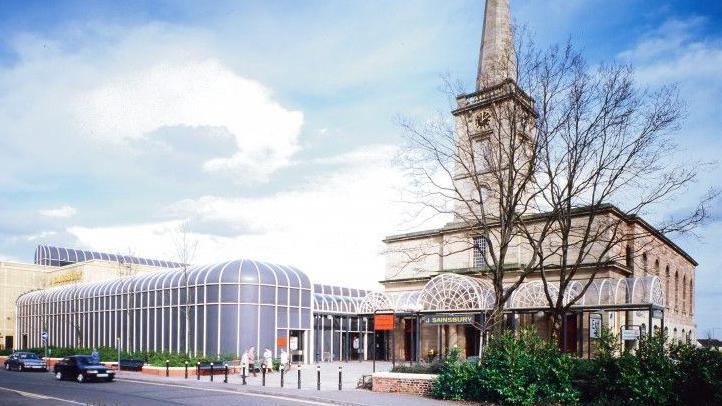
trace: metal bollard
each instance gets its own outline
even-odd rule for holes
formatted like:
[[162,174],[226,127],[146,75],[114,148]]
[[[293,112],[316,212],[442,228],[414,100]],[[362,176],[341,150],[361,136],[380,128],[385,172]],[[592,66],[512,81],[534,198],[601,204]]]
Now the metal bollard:
[[242,385],[246,385],[246,364],[244,363],[242,367]]
[[210,381],[213,382],[214,378],[214,365],[212,361],[210,364]]
[[297,385],[298,389],[301,389],[301,366],[299,363],[298,367],[297,376]]
[[284,386],[284,366],[281,366],[280,369],[280,385],[282,389]]
[[185,361],[185,379],[188,379],[188,361]]
[[317,390],[319,390],[321,389],[321,385],[320,376],[321,375],[320,370],[320,365],[317,365]]
[[166,360],[166,369],[165,373],[166,377],[169,377],[169,360]]
[[200,380],[200,362],[197,362],[196,372],[197,380]]
[[225,370],[224,371],[224,383],[228,383],[228,367],[227,362],[224,366]]
[[262,386],[265,386],[266,380],[266,365],[264,364],[262,364]]
[[341,390],[342,390],[342,366],[339,366],[338,369],[338,389]]

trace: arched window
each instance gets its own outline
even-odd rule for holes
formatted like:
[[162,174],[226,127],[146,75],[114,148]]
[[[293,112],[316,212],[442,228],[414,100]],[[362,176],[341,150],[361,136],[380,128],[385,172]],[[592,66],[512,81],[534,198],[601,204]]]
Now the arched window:
[[632,269],[633,269],[633,262],[632,251],[631,246],[627,245],[625,253],[626,255],[625,260],[627,268]]
[[674,328],[673,333],[673,334],[672,338],[677,339],[678,339],[678,332],[677,328]]
[[670,295],[670,280],[671,278],[669,266],[668,264],[665,269],[665,301],[668,309],[672,309],[672,303]]
[[648,269],[648,257],[646,251],[642,256],[642,268],[644,275],[647,275],[649,270]]
[[682,289],[683,289],[682,298],[682,313],[685,314],[687,313],[687,283],[686,276],[683,276]]
[[694,284],[693,279],[694,278],[690,277],[689,284],[689,300],[688,304],[689,308],[689,315],[692,316],[693,314],[694,292],[693,293],[694,288]]
[[660,273],[660,266],[659,259],[657,259],[655,260],[654,269],[654,273],[656,276],[661,278],[662,275]]
[[675,273],[674,289],[675,287],[674,298],[674,310],[677,311],[679,310],[679,273],[677,270]]

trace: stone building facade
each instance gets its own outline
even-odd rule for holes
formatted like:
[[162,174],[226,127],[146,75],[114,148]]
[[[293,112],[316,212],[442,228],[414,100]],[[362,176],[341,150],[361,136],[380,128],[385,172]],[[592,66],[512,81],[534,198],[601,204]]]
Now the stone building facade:
[[[617,333],[631,326],[638,326],[643,333],[664,328],[673,339],[695,339],[694,303],[695,259],[641,218],[628,215],[615,206],[604,206],[592,224],[602,230],[605,224],[620,223],[622,232],[635,238],[604,241],[592,245],[581,263],[590,265],[576,274],[578,288],[591,279],[590,289],[578,304],[580,309],[567,323],[573,324],[570,340],[575,341],[574,350],[582,352],[581,345],[594,346],[589,339],[590,313],[601,316],[605,325]],[[487,282],[484,270],[489,261],[488,252],[475,239],[479,231],[472,226],[481,222],[478,214],[465,208],[475,206],[460,199],[454,201],[454,219],[441,228],[386,237],[386,270],[383,284],[388,301],[403,313],[405,305],[408,309],[395,330],[395,352],[405,359],[458,346],[469,355],[477,353],[480,337],[469,324],[427,325],[413,321],[412,311],[429,313],[434,310],[424,298],[435,280],[450,273],[458,276],[444,289],[477,290],[476,283],[480,286],[477,301],[482,301]],[[480,185],[484,186],[485,200],[495,202],[494,173],[514,163],[506,162],[480,162],[477,167],[472,157],[477,148],[501,150],[500,155],[523,160],[526,156],[524,141],[534,138],[534,102],[516,83],[516,57],[514,53],[508,0],[487,0],[486,4],[476,92],[457,97],[458,107],[452,112],[456,123],[457,143],[461,151],[454,178],[455,188],[468,199],[474,199]],[[531,272],[507,303],[511,323],[533,325],[543,334],[550,331],[549,319],[543,310],[547,302],[539,290],[542,285],[540,273]],[[531,248],[526,237],[520,234],[512,238],[506,261],[508,285],[519,277],[517,271],[530,262]],[[505,137],[519,137],[519,151],[505,151]],[[545,213],[529,212],[524,214],[532,230]],[[492,211],[485,222],[493,238],[498,229],[494,225],[497,220]],[[510,120],[503,109],[515,109],[517,120],[510,131]],[[581,207],[578,218],[580,228],[586,225],[585,213]],[[466,308],[457,306],[456,310],[483,310],[476,305]],[[550,257],[544,263],[560,263],[561,259]],[[419,334],[422,338],[417,343],[408,343]],[[554,283],[554,272],[546,274]],[[663,320],[658,317],[660,309],[664,312]],[[448,298],[454,297],[453,292],[446,292]],[[551,239],[550,245],[559,243]],[[535,313],[524,310],[540,310]]]

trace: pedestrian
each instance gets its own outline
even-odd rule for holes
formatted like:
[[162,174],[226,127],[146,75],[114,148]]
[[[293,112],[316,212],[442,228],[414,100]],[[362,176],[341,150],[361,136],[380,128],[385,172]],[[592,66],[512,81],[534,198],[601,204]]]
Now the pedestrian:
[[254,377],[256,377],[255,360],[255,346],[254,348],[253,346],[249,348],[247,352],[248,356],[249,364],[250,371],[251,371]]
[[280,358],[281,368],[283,368],[285,372],[286,371],[290,370],[290,366],[288,353],[285,349],[281,349]]
[[264,364],[267,372],[272,372],[273,364],[273,355],[272,351],[268,348],[267,347],[264,351],[263,355],[264,359]]
[[352,346],[354,354],[357,359],[360,359],[360,341],[358,336],[355,336],[352,341]]
[[[248,352],[247,350],[243,352],[241,356],[241,366],[242,368],[245,367],[246,374],[248,371],[249,363]],[[242,369],[241,371],[242,375],[244,373]]]
[[91,354],[91,358],[94,364],[96,365],[100,363],[100,356],[96,348],[93,348],[93,350]]

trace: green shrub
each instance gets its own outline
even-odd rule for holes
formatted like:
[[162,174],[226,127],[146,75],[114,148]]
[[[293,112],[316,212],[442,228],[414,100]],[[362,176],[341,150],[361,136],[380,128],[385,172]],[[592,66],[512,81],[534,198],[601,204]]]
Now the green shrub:
[[457,400],[472,399],[478,398],[478,392],[476,384],[479,374],[477,364],[470,363],[461,358],[459,348],[453,348],[449,353],[442,365],[438,377],[434,382],[432,388],[432,396],[443,399]]
[[521,330],[518,337],[508,332],[492,340],[485,350],[478,381],[480,399],[505,404],[534,405],[541,404],[576,404],[579,399],[579,393],[572,384],[573,361],[568,355],[560,353],[557,347],[553,342],[543,339],[531,330]]
[[697,348],[688,343],[673,343],[669,347],[670,356],[676,365],[677,375],[677,381],[675,387],[677,396],[677,400],[680,404],[697,405],[703,405],[722,404],[722,355],[719,351],[706,348]]

